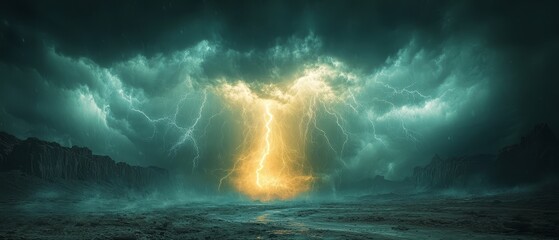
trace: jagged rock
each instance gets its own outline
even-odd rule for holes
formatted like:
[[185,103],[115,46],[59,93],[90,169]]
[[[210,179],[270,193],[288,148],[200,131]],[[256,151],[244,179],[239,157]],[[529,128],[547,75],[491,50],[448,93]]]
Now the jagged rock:
[[56,143],[43,141],[36,138],[32,138],[22,141],[6,133],[0,133],[0,157],[3,163],[0,169],[4,171],[18,170],[24,173],[44,179],[55,179],[78,180],[101,182],[110,182],[136,188],[149,186],[169,179],[168,172],[162,168],[131,166],[123,162],[115,163],[109,156],[103,156],[93,155],[90,149],[87,148],[74,146],[70,148],[64,147]]
[[495,156],[487,154],[480,154],[480,155],[457,157],[444,160],[437,155],[435,155],[430,163],[424,167],[415,167],[412,178],[417,188],[437,189],[453,187],[468,187],[478,185],[485,181],[487,167],[493,163]]

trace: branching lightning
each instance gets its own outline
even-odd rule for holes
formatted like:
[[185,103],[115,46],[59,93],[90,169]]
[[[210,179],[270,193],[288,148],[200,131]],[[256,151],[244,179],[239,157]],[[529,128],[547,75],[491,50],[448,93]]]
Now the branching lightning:
[[[123,100],[129,104],[129,110],[140,115],[148,121],[153,126],[153,132],[149,139],[153,139],[155,137],[157,130],[157,124],[161,123],[165,123],[168,127],[172,127],[172,129],[179,132],[180,136],[175,143],[171,146],[169,154],[175,155],[179,148],[187,142],[191,143],[195,154],[192,160],[192,171],[197,167],[200,156],[200,148],[197,140],[195,134],[194,134],[202,118],[204,109],[207,101],[207,91],[204,89],[202,96],[202,100],[196,116],[191,125],[187,127],[183,127],[176,122],[183,103],[187,98],[188,94],[185,94],[176,104],[174,114],[158,118],[154,118],[152,117],[144,111],[135,106],[139,101],[130,95],[127,95],[123,90],[119,90],[119,94]],[[222,112],[212,115],[211,119],[217,115]],[[206,124],[205,130],[207,128]]]
[[[242,134],[240,143],[237,149],[238,155],[231,169],[226,170],[225,175],[220,179],[218,188],[221,188],[225,180],[229,179],[233,186],[239,191],[254,199],[265,201],[276,199],[287,199],[292,198],[310,189],[316,179],[309,161],[309,150],[323,144],[327,145],[334,154],[329,156],[340,161],[340,165],[346,167],[343,157],[343,152],[349,140],[349,133],[344,126],[345,119],[332,107],[337,104],[344,104],[348,94],[339,94],[335,92],[327,81],[331,73],[327,69],[319,68],[310,70],[303,76],[286,85],[251,86],[241,81],[234,84],[225,81],[215,89],[217,95],[222,96],[228,106],[233,112],[237,112],[241,121]],[[319,118],[331,119],[339,129],[342,140],[339,145],[337,140],[333,142],[332,130],[322,127]],[[313,141],[313,134],[318,134],[324,141]],[[251,87],[257,87],[259,91],[254,91]]]
[[270,152],[271,146],[270,136],[271,134],[271,123],[273,119],[273,116],[270,111],[270,104],[266,102],[265,107],[265,112],[267,117],[265,127],[266,127],[265,140],[265,146],[264,151],[261,158],[260,159],[258,168],[256,171],[256,184],[261,188],[263,187],[261,181],[260,177],[260,173],[264,167],[265,162]]
[[153,127],[153,131],[151,137],[150,135],[149,139],[153,139],[155,136],[157,131],[157,127],[156,124],[162,122],[167,122],[171,119],[167,117],[155,118],[151,117],[143,111],[137,108],[134,104],[135,102],[139,102],[137,99],[132,97],[132,95],[127,95],[121,88],[118,92],[122,99],[126,101],[128,103],[130,111],[134,112],[141,115],[143,117],[149,122],[151,123]]
[[173,122],[173,125],[182,132],[182,134],[178,141],[171,147],[171,152],[176,153],[177,149],[187,141],[187,140],[191,142],[193,147],[195,151],[195,155],[192,161],[193,171],[197,167],[200,156],[200,151],[198,143],[194,135],[194,132],[200,121],[202,117],[202,114],[206,104],[207,100],[207,92],[205,89],[203,92],[203,99],[201,104],[198,110],[198,114],[191,125],[187,127],[181,127],[176,124],[176,122]]

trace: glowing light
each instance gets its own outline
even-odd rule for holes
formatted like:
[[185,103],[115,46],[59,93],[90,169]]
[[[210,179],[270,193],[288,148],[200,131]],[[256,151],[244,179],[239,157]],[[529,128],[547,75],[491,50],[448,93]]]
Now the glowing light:
[[[277,199],[283,200],[293,198],[311,189],[313,182],[317,179],[314,175],[308,156],[308,151],[313,148],[312,144],[327,144],[332,150],[334,158],[341,160],[341,154],[348,140],[348,133],[343,126],[344,119],[333,108],[336,103],[344,103],[347,94],[335,92],[328,81],[336,74],[331,68],[320,66],[308,70],[300,77],[291,82],[265,85],[250,85],[242,81],[234,83],[224,81],[215,88],[216,95],[223,97],[229,109],[239,117],[240,143],[234,164],[220,181],[219,189],[226,179],[240,192],[256,200],[267,201]],[[317,120],[319,116],[329,118],[340,128],[343,140],[338,147],[328,135],[329,130],[322,129]],[[323,142],[314,142],[312,136],[317,134],[324,138]],[[323,115],[318,113],[324,111]]]
[[260,181],[260,172],[264,167],[265,162],[270,152],[270,139],[271,129],[270,125],[273,119],[273,115],[270,112],[270,104],[266,102],[265,109],[267,117],[266,124],[266,128],[265,143],[266,143],[264,152],[260,160],[258,169],[256,171],[256,184],[260,187],[262,188],[262,185]]

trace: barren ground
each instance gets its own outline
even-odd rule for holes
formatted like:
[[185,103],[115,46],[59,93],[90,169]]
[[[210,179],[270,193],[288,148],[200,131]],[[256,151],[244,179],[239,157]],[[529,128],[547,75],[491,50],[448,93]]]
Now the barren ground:
[[122,199],[117,202],[95,200],[78,202],[47,198],[41,200],[9,202],[5,199],[1,206],[0,238],[5,239],[263,239],[451,239],[559,239],[559,205],[557,195],[551,194],[528,195],[524,194],[502,194],[482,197],[439,197],[386,195],[347,199],[336,201],[303,201],[276,203],[255,203],[249,202],[219,203],[199,202],[164,204],[143,203],[122,205]]

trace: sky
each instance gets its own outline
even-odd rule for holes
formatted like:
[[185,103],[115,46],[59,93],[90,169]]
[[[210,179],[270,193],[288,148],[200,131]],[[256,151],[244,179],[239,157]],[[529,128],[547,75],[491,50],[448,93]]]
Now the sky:
[[[163,167],[184,177],[188,184],[214,189],[220,188],[251,192],[245,180],[260,176],[263,180],[253,184],[274,184],[271,176],[304,179],[295,195],[312,187],[329,189],[381,175],[391,180],[401,180],[411,175],[414,167],[427,164],[435,153],[445,157],[495,152],[501,147],[514,143],[537,123],[544,122],[557,129],[559,125],[558,92],[559,21],[555,1],[424,1],[417,1],[28,1],[5,1],[0,4],[0,130],[22,138],[36,137],[68,146],[87,146],[95,153],[134,165]],[[279,159],[288,160],[286,174],[270,175],[272,170],[281,166]]]

